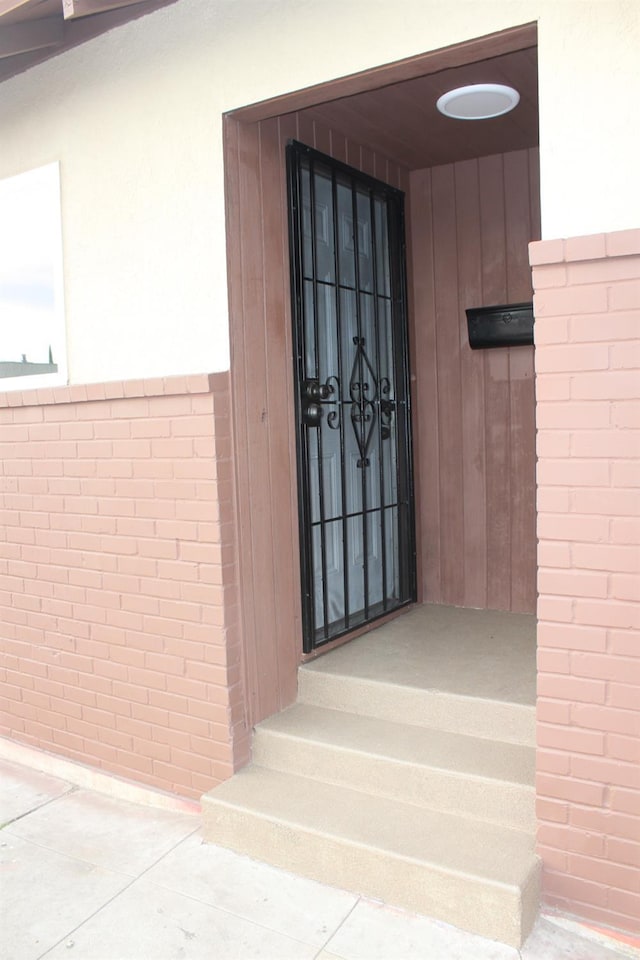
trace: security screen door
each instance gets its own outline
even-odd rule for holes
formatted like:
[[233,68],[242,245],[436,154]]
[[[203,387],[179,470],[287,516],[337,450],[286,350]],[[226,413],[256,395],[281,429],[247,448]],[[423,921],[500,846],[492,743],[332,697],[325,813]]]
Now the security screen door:
[[296,142],[287,147],[295,368],[304,650],[308,652],[415,599],[415,565],[404,265],[403,193]]

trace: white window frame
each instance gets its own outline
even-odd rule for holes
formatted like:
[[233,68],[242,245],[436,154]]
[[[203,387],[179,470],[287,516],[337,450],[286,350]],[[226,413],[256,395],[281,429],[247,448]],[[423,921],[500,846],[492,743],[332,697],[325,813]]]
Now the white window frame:
[[[11,256],[12,242],[20,227],[26,223],[46,239],[45,257],[52,268],[53,290],[53,303],[51,311],[51,326],[49,343],[58,371],[0,378],[0,392],[31,389],[63,385],[68,382],[64,293],[59,162],[52,163],[0,180],[0,251],[5,250],[5,271],[0,262],[0,283],[10,275],[11,268],[7,263],[27,269],[30,265],[24,243],[16,243],[15,265]],[[3,326],[10,319],[10,309],[0,296],[0,361],[9,359],[3,355]]]

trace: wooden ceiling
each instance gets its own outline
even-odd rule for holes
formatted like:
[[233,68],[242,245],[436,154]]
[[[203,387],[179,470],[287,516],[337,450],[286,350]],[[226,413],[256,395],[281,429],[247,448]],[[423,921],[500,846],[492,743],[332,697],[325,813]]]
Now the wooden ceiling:
[[[455,67],[306,108],[305,115],[383,154],[410,169],[419,169],[441,164],[532,147],[538,145],[537,48],[531,47],[462,66]],[[490,82],[510,85],[518,91],[521,99],[517,107],[509,113],[494,119],[478,121],[461,121],[442,116],[435,107],[440,95],[456,87],[481,82]]]
[[172,0],[0,0],[0,82],[66,50],[128,21],[176,1]]

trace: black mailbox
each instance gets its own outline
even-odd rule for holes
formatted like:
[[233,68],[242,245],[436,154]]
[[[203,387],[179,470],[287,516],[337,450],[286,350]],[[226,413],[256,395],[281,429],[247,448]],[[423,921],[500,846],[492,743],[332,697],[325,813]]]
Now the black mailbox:
[[525,345],[533,345],[533,303],[517,303],[515,304],[466,309],[468,327],[469,345],[473,349]]

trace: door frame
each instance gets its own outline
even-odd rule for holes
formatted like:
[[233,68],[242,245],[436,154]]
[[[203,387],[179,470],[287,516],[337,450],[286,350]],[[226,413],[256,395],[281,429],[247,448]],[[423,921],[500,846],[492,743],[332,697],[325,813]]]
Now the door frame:
[[[302,657],[297,497],[291,333],[286,196],[283,143],[290,137],[305,140],[296,126],[295,111],[342,97],[537,45],[537,24],[532,23],[385,65],[231,111],[223,119],[229,309],[232,456],[235,475],[235,534],[241,623],[232,625],[240,640],[233,652],[243,690],[244,717],[235,719],[250,726],[292,703],[297,693],[297,670]],[[257,210],[261,217],[261,232],[256,231]],[[277,278],[268,268],[279,263]],[[419,431],[414,427],[414,444],[419,444]]]

